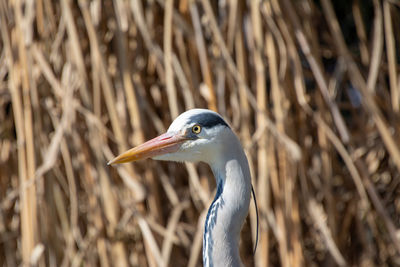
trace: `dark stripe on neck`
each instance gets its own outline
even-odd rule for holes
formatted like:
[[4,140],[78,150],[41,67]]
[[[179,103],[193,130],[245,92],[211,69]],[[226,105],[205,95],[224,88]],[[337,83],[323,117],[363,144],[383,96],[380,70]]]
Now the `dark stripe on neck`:
[[210,112],[205,112],[207,113],[202,113],[194,115],[190,117],[190,121],[198,124],[202,126],[202,127],[211,128],[218,125],[226,126],[226,127],[230,128],[228,124],[218,115]]
[[214,244],[214,240],[212,238],[212,232],[217,222],[218,210],[224,206],[224,202],[222,197],[217,204],[217,200],[221,197],[223,191],[224,183],[224,179],[217,179],[217,189],[215,197],[208,211],[205,222],[205,227],[203,237],[203,264],[209,267],[213,267],[213,262],[212,253]]

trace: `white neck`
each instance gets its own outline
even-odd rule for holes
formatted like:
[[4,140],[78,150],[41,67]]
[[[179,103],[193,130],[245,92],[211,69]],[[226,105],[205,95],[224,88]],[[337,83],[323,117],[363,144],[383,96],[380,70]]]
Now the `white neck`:
[[203,239],[203,263],[205,267],[220,266],[241,266],[239,251],[239,241],[241,228],[248,213],[251,191],[251,181],[249,168],[246,156],[239,142],[235,135],[236,142],[233,146],[225,147],[218,157],[218,161],[209,162],[215,177],[217,185],[217,191],[216,196],[208,212],[205,224],[205,229]]

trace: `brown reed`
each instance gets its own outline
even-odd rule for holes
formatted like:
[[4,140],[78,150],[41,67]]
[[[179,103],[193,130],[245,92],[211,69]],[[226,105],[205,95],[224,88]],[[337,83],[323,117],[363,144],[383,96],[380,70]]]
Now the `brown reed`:
[[264,1],[154,0],[150,1],[128,0],[98,1],[0,0],[0,266],[201,266],[202,231],[206,212],[214,194],[214,183],[209,168],[203,164],[181,164],[143,161],[111,168],[105,164],[117,154],[163,132],[179,113],[194,107],[216,110],[227,119],[240,138],[248,156],[259,206],[260,236],[257,252],[252,254],[256,233],[256,215],[253,203],[242,232],[241,253],[245,266],[400,266],[400,59],[400,4],[394,0],[348,1],[276,0]]

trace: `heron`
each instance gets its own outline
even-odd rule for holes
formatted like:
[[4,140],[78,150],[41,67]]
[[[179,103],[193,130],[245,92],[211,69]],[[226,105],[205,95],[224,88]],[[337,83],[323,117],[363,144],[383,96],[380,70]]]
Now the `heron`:
[[[179,115],[172,123],[165,133],[125,152],[111,160],[108,165],[129,162],[147,158],[156,160],[182,162],[204,162],[210,166],[216,181],[216,194],[209,208],[205,221],[203,236],[203,265],[208,267],[217,266],[242,266],[239,251],[239,242],[241,229],[248,214],[250,200],[252,192],[256,204],[255,194],[251,182],[251,176],[248,161],[239,139],[225,120],[216,112],[205,109],[191,109]],[[257,231],[258,229],[258,213],[257,215]],[[256,244],[258,237],[258,230],[257,232]]]

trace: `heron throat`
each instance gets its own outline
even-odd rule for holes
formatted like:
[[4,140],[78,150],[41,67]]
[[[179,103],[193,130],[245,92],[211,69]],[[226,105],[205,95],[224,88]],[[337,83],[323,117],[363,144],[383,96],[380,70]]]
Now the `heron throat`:
[[208,211],[206,218],[203,239],[203,265],[207,267],[230,266],[240,266],[241,264],[239,253],[239,240],[241,228],[248,213],[251,191],[250,174],[246,156],[245,158],[244,152],[234,154],[234,158],[227,159],[221,163],[211,165],[216,181],[217,188],[215,197]]

